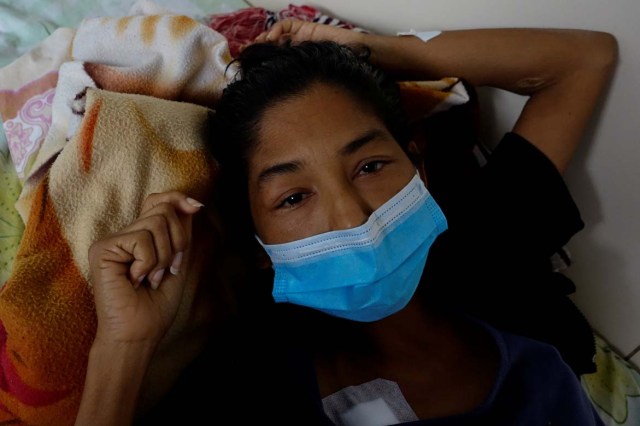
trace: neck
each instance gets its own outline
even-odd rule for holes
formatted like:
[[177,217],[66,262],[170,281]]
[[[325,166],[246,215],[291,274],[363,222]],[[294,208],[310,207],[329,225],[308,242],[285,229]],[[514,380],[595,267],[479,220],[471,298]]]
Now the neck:
[[436,347],[441,346],[444,339],[451,335],[452,322],[448,315],[431,309],[427,309],[419,298],[413,297],[409,303],[400,311],[382,320],[367,324],[364,328],[371,342],[375,347],[377,353],[396,356],[405,352],[413,352],[418,348],[421,352],[428,353]]
[[[377,378],[383,378],[398,383],[403,394],[418,416],[423,419],[462,413],[476,407],[484,401],[495,379],[499,360],[497,348],[486,332],[469,321],[440,311],[414,296],[409,304],[399,312],[379,321],[368,323],[349,323],[339,330],[344,333],[342,339],[335,341],[330,352],[320,353],[315,362],[321,396],[327,396],[347,386],[361,384]],[[427,388],[434,392],[424,392]]]
[[[358,323],[350,322],[340,329],[341,337],[332,341],[316,354],[316,367],[318,368],[322,395],[326,396],[345,386],[363,383],[379,377],[410,384],[417,377],[422,377],[429,368],[439,369],[453,353],[460,353],[461,342],[455,330],[455,325],[448,316],[424,307],[419,298],[414,297],[404,309],[388,317],[371,323]],[[425,375],[431,377],[432,373]]]

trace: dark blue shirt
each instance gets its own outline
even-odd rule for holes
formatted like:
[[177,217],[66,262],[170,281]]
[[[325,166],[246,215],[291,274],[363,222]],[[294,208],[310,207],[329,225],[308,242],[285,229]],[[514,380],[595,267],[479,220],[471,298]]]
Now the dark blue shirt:
[[481,323],[494,340],[499,350],[500,356],[499,368],[493,388],[485,402],[478,408],[468,413],[446,418],[406,423],[403,425],[446,426],[481,425],[504,426],[531,426],[550,425],[573,426],[599,426],[604,424],[588,398],[575,374],[563,360],[555,347],[532,339],[499,331],[485,323]]

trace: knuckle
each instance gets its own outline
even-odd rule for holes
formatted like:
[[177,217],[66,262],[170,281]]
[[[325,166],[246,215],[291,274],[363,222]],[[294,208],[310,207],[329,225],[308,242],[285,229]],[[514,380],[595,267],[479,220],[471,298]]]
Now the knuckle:
[[152,205],[153,203],[160,194],[153,192],[155,193],[150,193],[145,199],[143,205],[147,206],[148,205]]
[[154,229],[165,229],[167,226],[167,220],[165,216],[161,214],[155,214],[147,218],[149,226]]
[[97,257],[100,253],[104,251],[111,241],[119,235],[114,234],[102,238],[95,241],[91,244],[88,251],[90,257]]
[[99,254],[102,248],[102,242],[100,241],[95,241],[89,248],[88,254],[89,260],[90,262],[95,261]]
[[155,205],[153,209],[154,215],[165,215],[174,210],[173,206],[166,201],[164,200],[159,202]]
[[90,245],[89,250],[89,254],[94,253],[99,250],[100,246],[101,248],[102,240],[97,240]]
[[153,245],[153,235],[151,231],[147,229],[140,229],[142,230],[135,231],[135,236],[137,240],[144,245]]

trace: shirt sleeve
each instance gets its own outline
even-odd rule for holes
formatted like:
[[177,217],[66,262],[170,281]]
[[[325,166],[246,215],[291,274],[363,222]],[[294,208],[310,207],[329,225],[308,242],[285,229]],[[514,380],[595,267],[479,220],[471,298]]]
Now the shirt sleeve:
[[584,227],[579,211],[561,175],[547,157],[525,139],[514,133],[507,133],[489,157],[487,163],[461,184],[456,184],[448,193],[441,188],[439,193],[443,200],[443,210],[450,228],[438,237],[430,249],[420,288],[427,301],[436,305],[460,311],[485,321],[500,329],[550,343],[558,348],[567,362],[578,372],[592,371],[594,347],[590,324],[567,295],[575,291],[575,285],[566,275],[552,270],[551,255],[568,242],[573,235]]
[[458,195],[449,212],[445,213],[454,232],[464,232],[479,243],[488,238],[497,245],[519,255],[549,257],[569,241],[571,237],[584,227],[580,213],[562,177],[551,161],[537,148],[516,133],[511,132],[506,134],[498,146],[489,157],[486,165],[478,170],[477,175]]

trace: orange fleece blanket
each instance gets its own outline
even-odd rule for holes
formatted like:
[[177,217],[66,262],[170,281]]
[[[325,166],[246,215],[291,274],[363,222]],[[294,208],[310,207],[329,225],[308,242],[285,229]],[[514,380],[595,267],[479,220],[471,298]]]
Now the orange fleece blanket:
[[[88,248],[98,238],[121,229],[135,219],[146,196],[154,192],[181,190],[197,199],[206,200],[211,191],[217,168],[204,147],[210,110],[200,106],[138,95],[130,95],[90,89],[87,94],[84,118],[76,134],[57,157],[35,190],[25,231],[15,260],[12,275],[0,293],[0,422],[44,425],[73,424],[83,385],[88,353],[97,326],[89,278]],[[196,298],[202,278],[201,259],[193,259],[187,286],[177,318],[153,360],[143,397],[143,404],[153,403],[166,389],[180,370],[198,351],[210,318],[206,297]],[[206,241],[201,241],[197,251],[205,255]],[[207,231],[195,228],[194,235]]]

